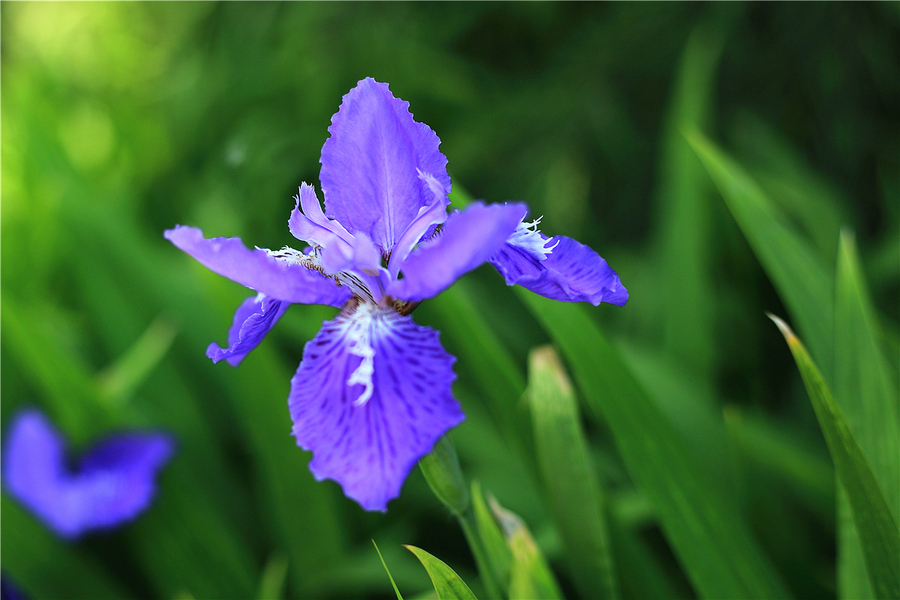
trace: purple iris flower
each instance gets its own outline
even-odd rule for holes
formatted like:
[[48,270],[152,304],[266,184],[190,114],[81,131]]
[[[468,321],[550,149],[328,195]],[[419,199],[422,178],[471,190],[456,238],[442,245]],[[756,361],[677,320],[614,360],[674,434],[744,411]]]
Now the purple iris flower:
[[74,469],[70,468],[66,455],[64,439],[43,414],[35,409],[28,409],[16,415],[5,440],[3,456],[3,478],[5,491],[24,505],[50,529],[64,539],[73,540],[90,531],[113,528],[134,518],[150,506],[156,491],[155,479],[158,471],[169,461],[175,445],[167,434],[130,432],[111,437],[89,449],[82,457]]
[[309,245],[305,250],[246,248],[238,237],[205,239],[200,230],[182,225],[165,232],[165,237],[208,268],[258,292],[238,308],[225,350],[213,343],[206,352],[210,358],[237,365],[261,340],[290,303],[318,303],[343,309],[305,346],[302,360],[292,380],[288,402],[298,445],[314,453],[310,468],[317,479],[333,479],[366,510],[384,510],[417,460],[429,452],[438,438],[465,418],[451,391],[453,358],[440,345],[437,332],[415,324],[409,315],[420,302],[441,292],[460,276],[486,262],[493,264],[507,281],[556,300],[625,303],[628,295],[615,272],[594,251],[566,237],[546,238],[537,229],[537,222],[525,223],[527,208],[524,204],[485,205],[475,202],[461,212],[448,213],[450,182],[438,137],[428,126],[414,121],[407,103],[394,97],[386,84],[366,78],[344,97],[322,150],[320,178],[324,196],[324,212],[313,186],[302,183],[288,223],[291,234]]

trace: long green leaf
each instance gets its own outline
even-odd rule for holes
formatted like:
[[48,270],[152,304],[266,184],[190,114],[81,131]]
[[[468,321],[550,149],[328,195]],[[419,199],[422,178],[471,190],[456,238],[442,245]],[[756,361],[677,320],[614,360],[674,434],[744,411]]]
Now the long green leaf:
[[837,474],[848,499],[854,524],[859,535],[863,554],[873,592],[877,598],[900,598],[900,533],[884,495],[869,464],[817,367],[803,345],[786,323],[773,315],[769,315],[784,335],[799,369],[833,460]]
[[790,224],[757,184],[738,164],[697,131],[687,131],[685,135],[719,189],[731,212],[804,336],[809,342],[813,355],[822,367],[827,379],[831,378],[833,359],[833,279],[822,258],[815,253],[812,246]]
[[[853,236],[846,231],[840,236],[835,287],[835,374],[834,395],[874,473],[896,521],[900,504],[900,435],[897,416],[897,389],[879,343],[880,334],[878,320],[870,299],[857,255]],[[872,597],[865,568],[858,533],[853,523],[846,497],[842,492],[839,501],[838,589],[842,598]]]
[[681,56],[663,133],[659,185],[657,191],[659,206],[659,261],[661,284],[667,291],[665,298],[655,296],[663,316],[664,337],[667,353],[676,361],[703,376],[700,381],[707,381],[714,357],[713,330],[714,319],[711,256],[713,190],[702,165],[685,140],[682,131],[688,128],[704,129],[712,117],[711,102],[716,70],[725,40],[725,29],[721,19],[707,19],[693,29]]
[[606,522],[603,495],[588,449],[573,388],[553,348],[548,346],[533,350],[529,357],[529,372],[528,394],[535,434],[536,453],[553,517],[565,544],[572,573],[582,595],[587,598],[615,598],[619,596]]
[[655,507],[663,530],[698,593],[706,598],[777,598],[790,596],[779,577],[758,546],[740,515],[723,498],[714,482],[694,459],[684,440],[650,399],[613,347],[581,306],[555,302],[521,290],[521,297],[559,346],[567,360],[590,408],[608,423],[630,474]]
[[499,527],[493,517],[484,498],[478,480],[472,482],[471,507],[471,516],[474,523],[483,556],[484,568],[479,564],[479,570],[490,572],[482,574],[485,580],[485,589],[490,595],[495,596],[500,593],[501,587],[505,592],[508,588],[509,576],[512,560],[511,552]]
[[409,545],[405,545],[420,561],[428,573],[434,586],[439,600],[476,600],[476,598],[464,581],[446,564],[422,549]]

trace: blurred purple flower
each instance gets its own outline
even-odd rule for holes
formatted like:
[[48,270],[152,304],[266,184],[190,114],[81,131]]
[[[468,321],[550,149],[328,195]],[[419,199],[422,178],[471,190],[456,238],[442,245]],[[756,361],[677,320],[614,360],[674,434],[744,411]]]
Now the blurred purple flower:
[[18,586],[7,574],[3,573],[0,577],[0,600],[27,600],[28,596],[25,595]]
[[169,460],[174,450],[173,440],[166,434],[132,432],[115,435],[93,446],[82,456],[75,469],[71,469],[65,453],[65,441],[45,416],[37,409],[27,409],[16,415],[6,437],[3,455],[3,478],[5,491],[31,511],[50,529],[63,538],[72,540],[90,531],[113,528],[134,518],[150,506],[156,491],[155,480],[157,473]]
[[397,496],[408,471],[446,431],[465,418],[451,392],[453,358],[441,347],[436,331],[416,325],[409,315],[420,301],[438,294],[466,272],[490,261],[511,285],[516,283],[554,300],[625,303],[628,294],[614,271],[595,252],[571,239],[542,237],[535,223],[524,223],[527,207],[523,204],[485,205],[475,202],[462,212],[448,213],[450,181],[437,135],[426,125],[414,121],[406,103],[394,97],[386,84],[366,78],[344,97],[322,150],[320,178],[325,198],[324,212],[313,186],[302,183],[288,225],[293,236],[309,244],[308,249],[248,250],[238,238],[204,239],[200,229],[182,226],[164,232],[167,239],[208,268],[258,292],[238,308],[225,350],[213,343],[206,352],[215,362],[224,358],[235,366],[259,343],[290,303],[317,303],[343,308],[305,347],[302,361],[291,382],[289,405],[297,444],[315,454],[309,466],[316,479],[335,479],[347,494],[369,510],[385,510],[388,501]]

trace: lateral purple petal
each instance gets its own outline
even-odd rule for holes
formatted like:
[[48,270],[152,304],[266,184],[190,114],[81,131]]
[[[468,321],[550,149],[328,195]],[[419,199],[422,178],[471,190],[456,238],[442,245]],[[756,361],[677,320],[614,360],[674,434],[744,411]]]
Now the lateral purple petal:
[[86,455],[74,473],[66,468],[65,441],[41,412],[31,409],[16,416],[5,444],[3,474],[6,491],[21,502],[53,531],[63,538],[73,539],[89,531],[114,527],[135,517],[149,506],[155,493],[156,472],[170,459],[174,445],[167,435],[148,433],[130,433],[113,437],[97,446]]
[[336,285],[334,281],[318,272],[296,263],[272,257],[263,249],[248,250],[239,238],[219,238],[204,239],[201,229],[185,226],[177,226],[173,229],[165,231],[164,236],[177,247],[191,256],[210,270],[267,296],[290,303],[321,304],[339,307],[352,295],[347,289]]
[[440,345],[437,332],[417,325],[408,317],[364,303],[353,313],[341,313],[334,320],[325,322],[321,331],[305,346],[303,359],[291,383],[289,405],[298,445],[315,453],[309,467],[317,479],[333,479],[343,487],[344,493],[367,510],[386,510],[387,502],[399,494],[403,481],[417,460],[429,452],[438,438],[465,418],[451,393],[453,359]]
[[550,242],[558,243],[544,261],[540,261],[517,246],[508,243],[503,245],[498,252],[491,257],[490,261],[504,277],[508,285],[520,285],[540,295],[556,300],[570,302],[587,301],[597,306],[601,301],[621,306],[628,301],[628,293],[614,270],[592,249],[570,238],[557,235]]
[[408,301],[419,301],[436,295],[465,273],[481,265],[500,249],[515,230],[527,208],[521,204],[499,204],[486,206],[479,203],[473,203],[463,211],[450,216],[437,236],[420,244],[396,267],[402,274],[400,279],[392,282],[385,292],[396,298]]
[[170,460],[174,450],[174,441],[167,434],[144,432],[131,432],[116,435],[101,442],[88,452],[81,461],[74,482],[72,494],[76,505],[81,506],[83,529],[88,530],[112,528],[133,519],[149,507],[156,494],[156,477],[159,470]]
[[289,303],[267,297],[260,298],[258,294],[246,299],[236,310],[233,323],[228,336],[228,347],[224,349],[214,342],[210,344],[207,350],[207,356],[215,363],[225,359],[233,366],[237,366],[262,340],[268,332],[289,307]]
[[389,252],[423,206],[430,204],[433,197],[427,183],[419,178],[419,171],[430,174],[449,193],[451,185],[446,169],[447,158],[439,151],[440,140],[428,126],[413,120],[408,103],[393,96],[387,84],[368,78],[361,81],[346,95],[329,128],[330,135],[322,149],[320,179],[325,197],[326,214],[340,222],[351,233],[363,232],[385,252]]

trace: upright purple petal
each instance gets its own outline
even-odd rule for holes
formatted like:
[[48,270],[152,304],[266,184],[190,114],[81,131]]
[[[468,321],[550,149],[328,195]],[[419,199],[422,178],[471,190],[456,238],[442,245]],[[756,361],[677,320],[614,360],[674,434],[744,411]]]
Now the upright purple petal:
[[210,344],[207,350],[207,356],[215,363],[225,359],[233,366],[237,366],[246,355],[256,347],[289,307],[289,303],[258,295],[254,295],[246,299],[239,307],[235,313],[234,320],[228,336],[228,347],[224,349],[214,342]]
[[17,414],[7,432],[3,451],[3,476],[5,492],[19,501],[52,529],[64,537],[74,537],[80,529],[80,523],[74,523],[76,516],[72,515],[68,503],[61,501],[67,477],[65,470],[65,441],[41,412],[35,409],[28,409]]
[[324,247],[337,244],[352,245],[353,236],[338,222],[325,216],[313,186],[303,182],[300,187],[299,194],[295,197],[296,205],[289,219],[289,229],[292,235],[298,239],[313,245]]
[[540,295],[556,300],[570,302],[587,301],[597,306],[601,301],[621,306],[627,302],[628,293],[614,270],[592,249],[570,238],[559,236],[550,239],[550,246],[556,244],[544,260],[537,260],[531,252],[512,244],[504,244],[489,260],[495,266],[509,285],[520,285]]
[[392,282],[385,292],[396,298],[407,301],[419,301],[435,295],[453,283],[458,277],[482,264],[501,248],[505,242],[516,229],[527,207],[521,204],[485,205],[473,203],[462,212],[451,215],[438,235],[420,244],[397,267],[401,274],[401,278]]
[[385,252],[389,252],[423,206],[430,204],[433,196],[426,182],[419,178],[419,171],[430,174],[449,193],[450,180],[446,170],[447,159],[439,150],[440,139],[428,126],[413,120],[408,103],[393,96],[387,85],[368,78],[363,80],[344,97],[339,112],[334,115],[329,131],[331,135],[322,148],[320,179],[325,196],[326,214],[338,221],[352,233],[363,232]]
[[406,259],[409,253],[429,231],[433,231],[435,226],[443,223],[448,219],[447,208],[449,201],[448,192],[441,188],[439,182],[429,174],[420,172],[420,178],[427,184],[433,196],[431,203],[420,208],[417,216],[407,227],[398,240],[391,254],[391,276],[396,277],[399,265]]
[[210,270],[267,296],[290,303],[321,304],[340,307],[352,296],[348,290],[336,285],[334,281],[315,270],[298,263],[295,258],[302,255],[296,251],[287,258],[277,258],[264,249],[248,250],[239,238],[218,238],[204,239],[201,229],[185,226],[178,226],[163,233],[174,245],[194,258]]
[[303,359],[292,381],[289,405],[298,445],[315,453],[309,467],[317,479],[333,479],[342,486],[346,495],[368,510],[385,510],[388,501],[398,495],[405,478],[418,459],[430,451],[438,438],[465,418],[451,393],[453,359],[440,345],[437,332],[417,325],[409,317],[363,303],[353,312],[344,312],[324,324],[322,330],[305,346]]
[[61,436],[41,412],[31,409],[16,416],[5,443],[3,459],[3,474],[6,491],[24,505],[52,530],[63,538],[73,539],[89,531],[114,527],[134,518],[149,506],[155,494],[155,479],[158,471],[170,458],[173,451],[173,442],[167,435],[155,433],[129,433],[112,437],[90,450],[73,472],[66,467],[65,444]]

